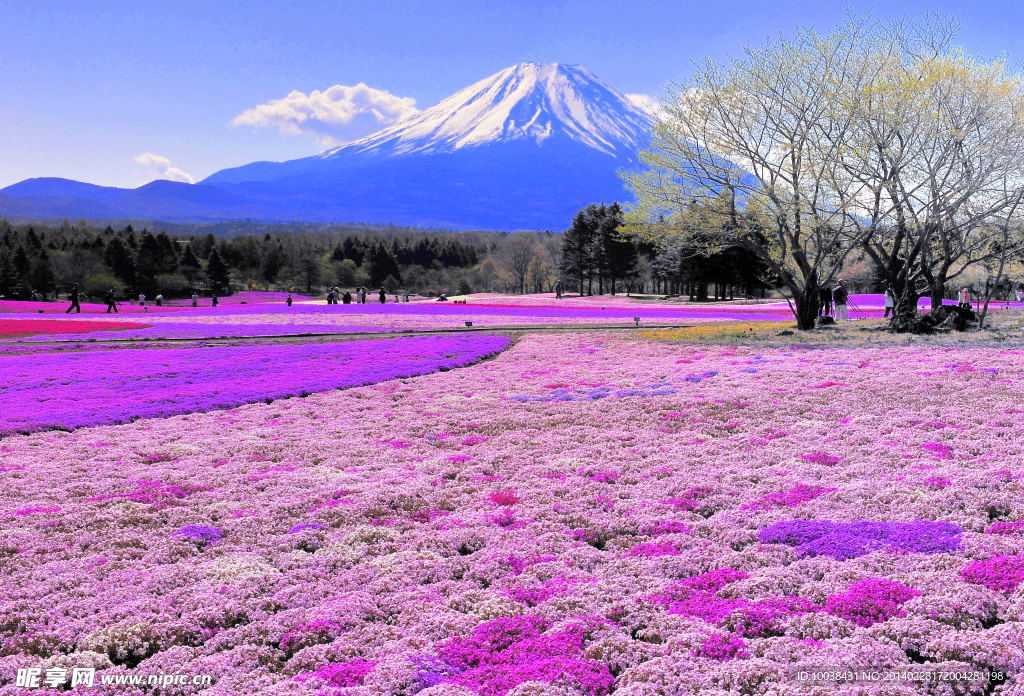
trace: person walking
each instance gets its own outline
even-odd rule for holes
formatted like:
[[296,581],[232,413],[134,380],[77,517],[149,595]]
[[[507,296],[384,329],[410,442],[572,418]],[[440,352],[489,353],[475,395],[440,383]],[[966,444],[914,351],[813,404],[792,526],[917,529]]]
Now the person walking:
[[820,316],[832,316],[832,291],[826,284],[819,286],[819,300],[821,307]]
[[364,287],[360,287],[358,290],[359,303],[364,304],[366,303],[367,293],[366,289]]
[[958,306],[965,309],[971,309],[971,297],[970,290],[966,287],[964,287],[959,291]]
[[562,299],[562,283],[560,279],[557,279],[554,285],[554,290],[556,299]]
[[846,321],[848,318],[847,304],[848,294],[843,281],[839,280],[832,292],[832,299],[835,309],[835,321]]
[[219,300],[217,296],[213,295],[211,299],[211,305],[214,309],[215,308],[219,305]]
[[107,306],[106,313],[118,313],[116,298],[116,291],[114,287],[110,287],[105,294],[105,299]]
[[887,285],[884,292],[884,300],[885,306],[883,318],[888,318],[891,314],[895,317],[895,300],[896,302],[895,294],[891,286]]
[[74,283],[69,294],[69,299],[71,304],[67,309],[65,313],[71,313],[72,309],[81,314],[79,284]]
[[378,293],[379,301],[382,304],[386,303],[387,299],[386,294],[383,288],[381,288]]
[[291,294],[289,293],[286,300],[287,307],[291,307],[293,303],[293,299]]

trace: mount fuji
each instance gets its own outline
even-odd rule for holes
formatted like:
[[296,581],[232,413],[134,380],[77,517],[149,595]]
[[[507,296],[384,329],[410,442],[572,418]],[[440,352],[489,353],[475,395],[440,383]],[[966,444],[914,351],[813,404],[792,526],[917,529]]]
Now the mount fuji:
[[615,171],[635,165],[637,155],[647,141],[651,123],[648,113],[578,65],[519,63],[459,91],[434,106],[368,136],[314,156],[283,162],[259,162],[220,171],[197,184],[155,181],[137,189],[107,188],[58,179],[29,179],[0,191],[0,213],[33,210],[37,216],[141,218],[175,221],[205,221],[244,218],[265,221],[318,221],[388,223],[462,229],[563,229],[577,209],[591,202],[622,200],[626,193]]

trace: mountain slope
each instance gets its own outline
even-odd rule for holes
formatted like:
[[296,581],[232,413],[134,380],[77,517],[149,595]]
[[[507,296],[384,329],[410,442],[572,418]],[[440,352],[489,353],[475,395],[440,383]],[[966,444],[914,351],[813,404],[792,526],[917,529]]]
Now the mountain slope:
[[318,156],[323,159],[337,158],[348,153],[377,151],[388,154],[451,152],[462,148],[521,140],[531,140],[540,147],[550,140],[566,138],[613,156],[632,156],[643,142],[650,124],[648,118],[631,103],[580,66],[553,64],[520,63],[463,89],[423,112],[354,143],[330,150]]
[[558,64],[518,63],[472,85],[408,119],[356,141],[310,157],[284,162],[258,162],[217,172],[195,186],[159,182],[131,191],[56,180],[28,180],[0,192],[9,198],[38,206],[59,205],[63,212],[89,201],[105,209],[172,220],[248,219],[280,221],[388,222],[458,228],[522,229],[563,229],[574,211],[592,201],[623,199],[625,192],[615,170],[635,164],[636,154],[645,144],[650,123],[648,115],[582,67]]

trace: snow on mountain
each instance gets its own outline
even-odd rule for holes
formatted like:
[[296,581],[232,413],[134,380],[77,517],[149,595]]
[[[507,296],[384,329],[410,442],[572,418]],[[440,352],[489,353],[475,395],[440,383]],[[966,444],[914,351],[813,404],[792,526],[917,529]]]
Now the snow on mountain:
[[39,216],[160,219],[169,221],[247,219],[266,221],[365,222],[500,230],[565,228],[575,211],[590,202],[623,200],[627,194],[616,171],[632,166],[647,140],[652,118],[642,105],[609,87],[579,65],[519,63],[463,89],[434,106],[361,139],[314,156],[282,162],[256,162],[219,171],[195,185],[168,182],[132,189],[114,189],[55,179],[29,180],[0,191],[0,213]]
[[541,147],[550,138],[565,137],[612,156],[632,156],[641,148],[650,126],[650,117],[633,102],[601,81],[582,66],[525,62],[514,65],[459,91],[432,107],[389,127],[354,142],[323,152],[318,158],[329,159],[354,153],[378,152],[389,155],[450,152],[463,148],[519,140],[531,140]]

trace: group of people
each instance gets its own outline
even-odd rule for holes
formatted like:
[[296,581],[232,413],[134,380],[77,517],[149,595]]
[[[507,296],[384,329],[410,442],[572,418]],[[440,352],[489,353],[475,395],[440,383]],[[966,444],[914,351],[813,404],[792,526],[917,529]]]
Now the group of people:
[[[80,296],[80,290],[79,286],[76,282],[72,286],[68,294],[70,305],[65,311],[66,314],[72,312],[81,313]],[[111,287],[104,292],[103,298],[107,308],[105,313],[118,313],[118,304],[116,298],[116,288]]]
[[[351,304],[353,300],[352,294],[347,290],[342,294],[339,288],[335,286],[328,291],[327,296],[327,304],[339,304],[339,302],[345,304]],[[356,292],[357,302],[365,303],[365,290],[359,287]],[[288,301],[289,307],[291,304],[291,294]]]
[[[821,286],[820,291],[821,316],[829,316],[833,314],[833,305],[835,309],[834,317],[836,321],[848,319],[847,306],[849,302],[849,294],[842,280],[836,282],[835,287]],[[887,285],[884,290],[884,309],[883,318],[888,318],[895,315],[897,300],[896,294],[892,286]],[[957,294],[957,302],[959,307],[970,310],[973,302],[972,293],[969,287],[962,287]],[[1015,294],[1017,302],[1024,303],[1024,287],[1020,287]]]
[[834,286],[830,288],[827,284],[819,287],[819,298],[821,307],[820,312],[820,316],[832,316],[835,321],[843,321],[848,320],[848,309],[849,293],[843,280],[838,280]]
[[[366,304],[368,294],[366,288],[360,287],[355,290],[355,296],[347,290],[343,292],[336,286],[327,291],[327,304],[350,304],[354,302],[360,304]],[[378,299],[379,303],[383,304],[387,302],[387,294],[382,287],[378,293]],[[408,291],[401,296],[401,301],[408,303],[410,297]],[[286,302],[290,307],[293,301],[290,293]],[[400,295],[394,294],[394,303],[400,302]]]
[[[81,297],[79,284],[74,283],[68,293],[68,297],[70,304],[64,313],[81,313]],[[103,293],[103,299],[106,306],[106,313],[118,313],[117,288],[111,287]],[[158,294],[154,299],[156,307],[163,306],[164,298],[162,294]],[[143,293],[139,293],[138,300],[140,306],[146,306],[147,296]],[[194,292],[191,297],[193,307],[198,307],[199,296]],[[215,308],[219,305],[219,298],[214,294],[211,298],[211,306]]]

